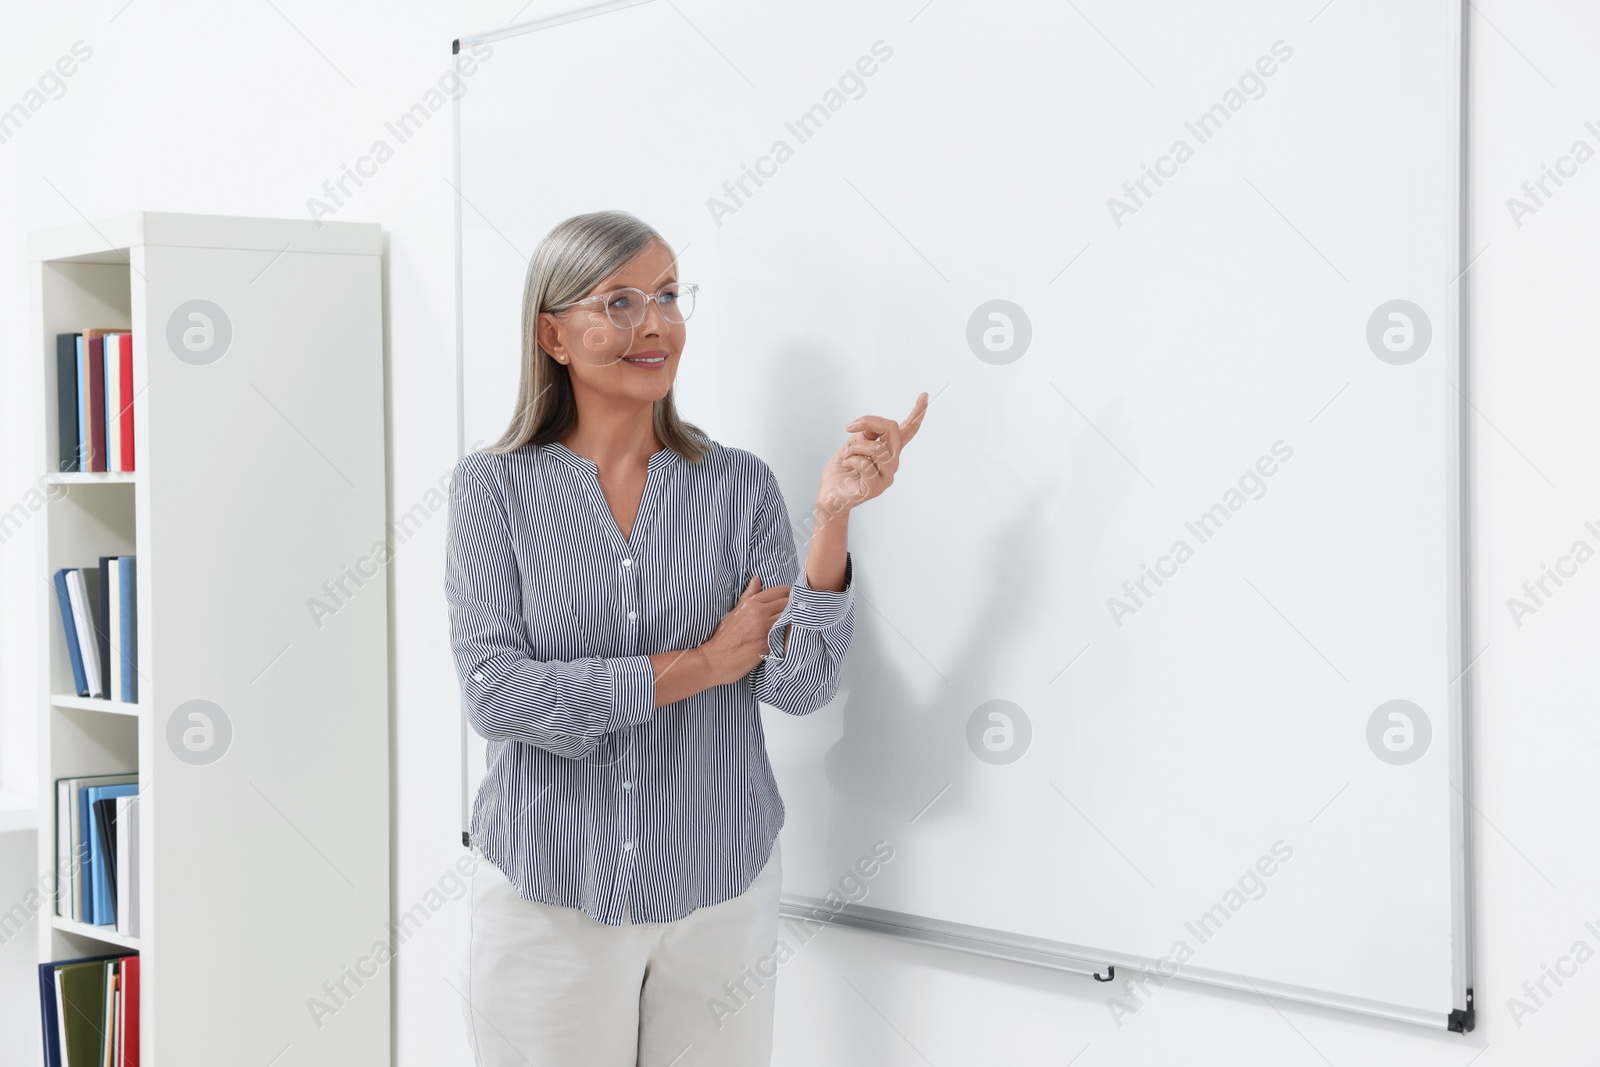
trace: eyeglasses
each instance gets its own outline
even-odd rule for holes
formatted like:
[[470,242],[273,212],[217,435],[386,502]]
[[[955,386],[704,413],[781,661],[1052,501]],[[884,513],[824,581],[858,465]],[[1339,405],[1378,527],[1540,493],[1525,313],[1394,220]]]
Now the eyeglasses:
[[666,285],[656,294],[647,294],[635,287],[626,287],[567,303],[548,309],[553,312],[598,301],[602,302],[608,318],[617,328],[632,329],[640,325],[645,319],[649,302],[653,300],[658,304],[665,319],[672,323],[683,323],[689,318],[694,308],[698,284],[673,282]]

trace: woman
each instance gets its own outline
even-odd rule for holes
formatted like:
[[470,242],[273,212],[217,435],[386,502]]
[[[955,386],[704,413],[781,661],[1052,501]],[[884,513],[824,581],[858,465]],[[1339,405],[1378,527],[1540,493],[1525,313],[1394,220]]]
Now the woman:
[[678,417],[671,392],[696,287],[678,282],[673,252],[653,229],[627,213],[607,211],[568,218],[542,241],[529,265],[524,293],[522,374],[515,416],[500,441],[459,461],[452,484],[446,575],[453,649],[471,722],[488,743],[487,772],[475,799],[470,838],[479,857],[461,988],[478,1064],[593,1067],[766,1064],[770,1055],[773,990],[748,981],[750,967],[774,950],[781,865],[776,839],[785,812],[767,759],[757,701],[803,716],[834,698],[853,620],[852,564],[846,547],[849,510],[887,489],[927,407],[924,392],[905,424],[865,415],[822,471],[806,568],[800,572],[787,509],[771,469],[749,451],[721,445]]

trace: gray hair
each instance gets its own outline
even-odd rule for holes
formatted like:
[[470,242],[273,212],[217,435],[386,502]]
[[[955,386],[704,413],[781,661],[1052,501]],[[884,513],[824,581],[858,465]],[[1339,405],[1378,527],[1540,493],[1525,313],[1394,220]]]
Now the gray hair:
[[[627,264],[654,242],[668,244],[655,229],[626,211],[606,210],[573,216],[557,224],[541,241],[531,257],[525,279],[522,313],[521,373],[515,411],[506,432],[484,451],[501,454],[526,446],[550,443],[566,435],[578,421],[569,368],[552,357],[537,341],[538,315],[585,296],[595,286]],[[707,451],[708,437],[700,429],[678,418],[671,390],[654,405],[654,431],[663,444],[694,463]]]

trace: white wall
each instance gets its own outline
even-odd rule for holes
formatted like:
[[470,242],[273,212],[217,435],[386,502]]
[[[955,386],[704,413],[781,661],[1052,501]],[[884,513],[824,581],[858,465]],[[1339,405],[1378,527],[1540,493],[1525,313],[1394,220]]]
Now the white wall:
[[[1600,863],[1592,835],[1600,794],[1595,646],[1600,635],[1600,560],[1583,565],[1537,613],[1513,624],[1505,600],[1581,538],[1600,550],[1600,499],[1592,466],[1600,430],[1600,328],[1589,313],[1600,274],[1600,161],[1588,162],[1518,227],[1504,202],[1581,139],[1600,151],[1600,11],[1573,0],[1495,1],[1472,8],[1476,265],[1469,275],[1474,343],[1474,624],[1482,654],[1471,674],[1475,692],[1479,1027],[1471,1036],[1445,1034],[1184,983],[1170,983],[1119,1028],[1106,1007],[1109,989],[1082,978],[839,931],[824,932],[781,970],[776,1064],[1064,1064],[1140,1064],[1466,1064],[1575,1063],[1600,1040],[1600,962],[1587,961],[1533,1013],[1514,1020],[1506,1001],[1581,940],[1600,953]],[[0,510],[21,499],[36,474],[30,389],[17,368],[33,362],[23,239],[27,229],[144,209],[304,217],[308,199],[387,134],[383,123],[423,99],[449,65],[450,38],[574,5],[400,4],[367,7],[289,0],[226,6],[109,0],[90,6],[11,5],[0,17],[0,110],[16,102],[79,39],[94,53],[0,150]],[[407,909],[444,885],[444,903],[398,953],[397,1041],[401,1065],[466,1064],[457,997],[449,985],[464,932],[465,906],[448,898],[450,865],[461,855],[454,767],[457,700],[441,591],[442,511],[399,545],[393,567],[397,908]],[[350,197],[334,218],[382,222],[387,234],[392,507],[396,515],[427,499],[452,465],[453,315],[449,116],[443,109]],[[34,545],[28,528],[0,547],[0,786],[33,788],[33,598],[47,591],[34,575]],[[1078,6],[1097,23],[1109,0]]]
[[[42,1061],[37,1009],[37,973],[35,969],[38,939],[38,916],[33,916],[19,926],[14,919],[0,921],[0,1061],[11,1067],[33,1067]],[[34,868],[36,860],[36,840],[33,831],[0,832],[0,914],[25,900],[29,892],[38,889]]]

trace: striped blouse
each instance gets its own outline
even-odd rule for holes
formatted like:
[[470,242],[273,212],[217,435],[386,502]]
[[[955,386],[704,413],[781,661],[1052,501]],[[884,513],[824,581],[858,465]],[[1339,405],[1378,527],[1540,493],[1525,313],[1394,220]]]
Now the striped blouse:
[[[768,758],[758,701],[795,715],[809,714],[834,699],[853,624],[853,563],[847,554],[844,590],[816,590],[807,585],[780,487],[768,466],[753,453],[713,442],[698,464],[664,448],[651,456],[637,518],[625,540],[604,498],[595,463],[557,443],[463,456],[452,475],[445,581],[454,656],[471,725],[487,740],[487,772],[476,794],[470,825],[471,842],[528,899],[581,910],[603,924],[673,921],[744,892],[768,859],[785,815]],[[754,575],[764,588],[791,585],[789,602],[768,635],[768,657],[746,676],[657,709],[651,654],[704,644]]]

